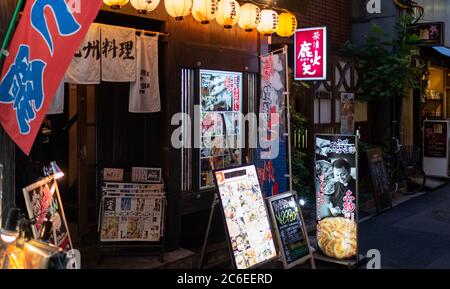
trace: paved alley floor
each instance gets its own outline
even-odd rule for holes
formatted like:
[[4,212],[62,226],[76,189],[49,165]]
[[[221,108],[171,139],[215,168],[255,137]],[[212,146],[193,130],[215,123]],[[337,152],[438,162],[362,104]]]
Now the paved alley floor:
[[368,219],[360,223],[360,255],[371,249],[378,249],[381,254],[381,268],[426,269],[450,268],[450,182],[435,190],[424,193],[410,199],[378,215]]

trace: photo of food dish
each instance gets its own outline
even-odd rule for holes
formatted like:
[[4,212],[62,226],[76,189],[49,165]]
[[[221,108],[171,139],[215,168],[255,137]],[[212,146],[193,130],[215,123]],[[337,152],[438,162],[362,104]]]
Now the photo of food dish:
[[116,239],[118,238],[119,226],[119,217],[104,217],[103,220],[101,236],[101,239],[105,240],[110,239]]

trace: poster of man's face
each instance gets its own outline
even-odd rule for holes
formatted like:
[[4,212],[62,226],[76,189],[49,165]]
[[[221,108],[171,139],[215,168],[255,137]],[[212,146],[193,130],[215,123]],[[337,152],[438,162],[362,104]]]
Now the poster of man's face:
[[357,167],[356,169],[357,157],[356,140],[355,136],[333,135],[317,135],[315,145],[315,182],[316,198],[317,202],[316,206],[317,212],[316,218],[317,222],[317,238],[319,251],[329,257],[339,259],[349,259],[356,258],[357,252],[357,233],[356,229],[357,219]]

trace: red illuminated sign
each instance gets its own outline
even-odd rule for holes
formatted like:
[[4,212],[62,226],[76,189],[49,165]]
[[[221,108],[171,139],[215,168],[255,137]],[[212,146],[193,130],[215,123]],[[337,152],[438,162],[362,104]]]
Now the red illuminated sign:
[[326,27],[318,27],[314,28],[308,28],[298,29],[295,34],[295,80],[326,80],[327,54],[326,55],[327,44],[326,40],[327,34]]

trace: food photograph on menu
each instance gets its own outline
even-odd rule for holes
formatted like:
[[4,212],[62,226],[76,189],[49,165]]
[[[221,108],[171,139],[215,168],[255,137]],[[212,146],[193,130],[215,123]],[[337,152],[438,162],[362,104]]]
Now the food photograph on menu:
[[244,269],[253,268],[269,261],[277,256],[274,242],[271,230],[269,218],[261,191],[255,167],[252,165],[237,168],[215,171],[215,177],[218,188],[220,199],[220,203],[223,209],[230,247],[233,254],[233,258],[234,264],[237,269]]
[[356,136],[334,135],[316,135],[315,146],[315,183],[317,206],[317,244],[319,251],[326,256],[334,259],[343,260],[357,260],[357,189],[357,168],[356,163],[357,157]]
[[220,71],[200,70],[200,77],[201,131],[200,168],[200,184],[201,188],[214,187],[213,176],[213,171],[227,167],[241,165],[241,159],[242,125],[240,117],[242,110],[242,73]]

